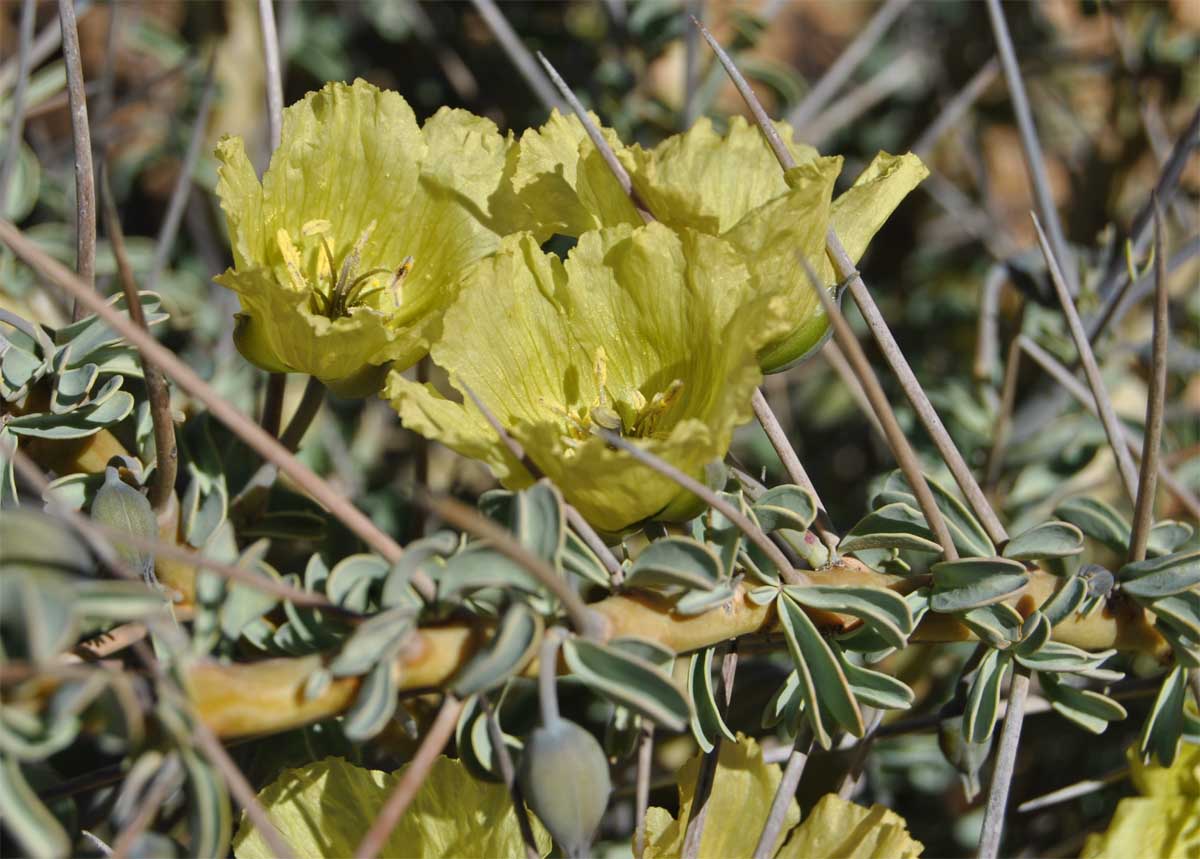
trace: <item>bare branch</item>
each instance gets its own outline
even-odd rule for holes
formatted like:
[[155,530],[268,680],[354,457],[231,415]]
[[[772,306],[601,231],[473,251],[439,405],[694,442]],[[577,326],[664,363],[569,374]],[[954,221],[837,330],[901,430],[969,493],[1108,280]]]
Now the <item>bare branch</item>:
[[374,859],[380,852],[424,782],[433,766],[452,735],[464,702],[447,693],[435,719],[408,766],[356,850],[355,859]]
[[[63,52],[66,70],[74,150],[74,166],[76,193],[76,230],[77,270],[79,277],[90,289],[94,289],[96,243],[96,197],[90,132],[74,0],[58,0]],[[87,314],[76,298],[72,317],[77,320]]]
[[1077,349],[1111,447],[1116,457],[1118,471],[1131,502],[1137,498],[1137,476],[1130,454],[1122,442],[1120,426],[1080,319],[1046,235],[1036,214],[1031,213],[1037,232],[1038,240],[1047,262],[1052,282],[1057,293],[1069,329]]
[[1014,665],[1003,726],[986,803],[984,820],[977,855],[981,859],[996,859],[999,852],[1009,791],[1019,745],[1030,681],[1029,670],[1020,665]]
[[25,116],[25,97],[29,79],[36,8],[36,0],[23,0],[18,28],[18,60],[16,82],[11,104],[12,114],[8,121],[6,146],[0,160],[0,216],[7,212],[9,181],[18,161],[23,137]]

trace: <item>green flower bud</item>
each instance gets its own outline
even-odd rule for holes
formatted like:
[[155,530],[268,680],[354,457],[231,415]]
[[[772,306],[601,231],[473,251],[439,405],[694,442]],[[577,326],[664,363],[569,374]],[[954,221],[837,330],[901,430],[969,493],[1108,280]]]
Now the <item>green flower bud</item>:
[[[92,519],[110,528],[117,529],[148,540],[157,539],[157,519],[146,497],[122,481],[116,468],[109,466],[106,470],[104,485],[98,490],[92,504],[91,511]],[[118,555],[135,570],[141,573],[148,584],[156,584],[154,573],[154,558],[152,553],[142,551],[132,546],[115,541]]]
[[536,729],[526,740],[519,777],[525,799],[568,857],[584,857],[607,805],[611,790],[608,764],[601,746],[589,732],[567,720],[555,719],[549,725]]

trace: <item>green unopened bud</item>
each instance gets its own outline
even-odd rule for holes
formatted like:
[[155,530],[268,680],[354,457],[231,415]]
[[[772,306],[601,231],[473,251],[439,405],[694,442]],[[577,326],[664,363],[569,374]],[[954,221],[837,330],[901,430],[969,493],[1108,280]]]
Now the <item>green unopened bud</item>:
[[[109,466],[106,470],[104,485],[98,490],[92,504],[91,511],[92,519],[107,527],[123,531],[147,540],[154,540],[157,536],[157,519],[147,498],[139,492],[122,481],[116,468]],[[156,585],[153,554],[114,540],[115,547],[119,556],[135,570],[141,573],[148,584]]]
[[938,735],[939,746],[946,760],[958,770],[962,779],[964,794],[968,802],[973,800],[980,790],[979,772],[989,755],[992,747],[994,735],[981,743],[974,743],[967,740],[962,731],[962,715],[953,715],[942,720],[939,726]]
[[608,764],[601,746],[591,734],[574,723],[556,718],[548,725],[537,729],[526,739],[519,777],[525,799],[568,857],[581,857],[586,855],[595,831],[606,808],[611,790]]

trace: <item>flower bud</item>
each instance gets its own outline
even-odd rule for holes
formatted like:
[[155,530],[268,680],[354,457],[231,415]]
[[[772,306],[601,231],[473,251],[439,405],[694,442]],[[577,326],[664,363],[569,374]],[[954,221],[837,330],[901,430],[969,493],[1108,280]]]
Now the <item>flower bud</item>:
[[584,857],[607,805],[611,790],[608,763],[599,743],[589,732],[568,720],[556,719],[548,725],[534,730],[526,740],[519,776],[524,798],[568,857]]
[[[106,470],[105,483],[97,492],[92,503],[91,518],[100,524],[149,540],[157,538],[157,520],[149,502],[145,496],[122,481],[116,468],[109,466]],[[145,579],[148,584],[155,584],[153,553],[142,551],[132,546],[115,541],[118,555]]]

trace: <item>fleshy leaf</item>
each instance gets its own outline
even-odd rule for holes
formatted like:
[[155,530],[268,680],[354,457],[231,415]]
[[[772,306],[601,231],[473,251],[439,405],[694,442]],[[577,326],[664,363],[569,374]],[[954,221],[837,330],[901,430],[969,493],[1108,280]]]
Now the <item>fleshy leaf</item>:
[[826,794],[817,804],[801,824],[793,832],[776,859],[805,859],[809,857],[838,857],[842,859],[915,859],[923,854],[924,845],[909,834],[906,821],[896,813],[879,804],[867,808],[840,798],[835,794]]
[[[441,756],[434,764],[411,805],[381,849],[381,855],[431,859],[435,857],[483,857],[523,855],[521,835],[509,793],[504,786],[475,780],[460,762]],[[293,770],[287,770],[257,795],[297,857],[342,857],[352,855],[405,769],[390,774],[356,766],[339,758],[330,758]],[[270,859],[274,854],[244,815],[233,843],[236,859]],[[541,856],[548,855],[551,844],[548,834],[535,817],[530,820]]]
[[[752,856],[782,774],[779,767],[763,762],[761,747],[753,740],[740,735],[736,743],[722,742],[707,807],[710,823],[724,824],[704,827],[698,855],[702,857],[743,857]],[[702,755],[695,755],[683,766],[677,776],[680,797],[678,817],[674,818],[663,808],[649,808],[646,819],[646,847],[644,859],[664,859],[681,856],[685,829],[691,814]],[[800,818],[799,808],[793,799],[789,804],[781,832],[787,832]]]

